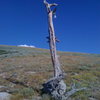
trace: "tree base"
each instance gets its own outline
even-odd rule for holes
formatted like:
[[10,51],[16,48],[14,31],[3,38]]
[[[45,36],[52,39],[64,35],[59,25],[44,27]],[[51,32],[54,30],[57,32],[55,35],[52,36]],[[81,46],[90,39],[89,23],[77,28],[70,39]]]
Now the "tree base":
[[47,82],[43,84],[43,87],[42,92],[50,95],[57,100],[63,100],[58,98],[61,98],[63,96],[66,91],[66,85],[62,79],[60,78],[62,77],[55,77],[57,78],[53,78],[48,81]]
[[56,100],[66,100],[75,93],[82,90],[87,89],[85,88],[76,89],[75,84],[71,87],[72,89],[70,91],[66,92],[67,88],[66,85],[61,77],[55,77],[57,78],[53,78],[48,81],[45,83],[43,85],[42,93],[48,94],[52,96],[51,97],[55,99]]

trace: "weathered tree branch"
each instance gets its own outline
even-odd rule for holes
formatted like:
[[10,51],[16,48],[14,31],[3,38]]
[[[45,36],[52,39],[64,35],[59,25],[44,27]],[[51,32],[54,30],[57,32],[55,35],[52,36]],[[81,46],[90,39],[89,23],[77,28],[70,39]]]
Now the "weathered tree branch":
[[64,97],[63,95],[64,100],[66,100],[71,96],[77,92],[80,91],[87,89],[85,88],[79,88],[77,89],[74,83],[73,86],[72,86],[70,91],[66,92],[65,91]]

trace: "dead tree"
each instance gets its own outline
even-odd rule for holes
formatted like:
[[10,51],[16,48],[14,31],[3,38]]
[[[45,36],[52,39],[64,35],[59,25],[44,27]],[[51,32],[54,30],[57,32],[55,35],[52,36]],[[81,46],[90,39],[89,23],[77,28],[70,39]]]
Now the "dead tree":
[[56,3],[50,4],[45,0],[44,0],[44,4],[45,4],[47,10],[48,20],[48,26],[49,36],[47,37],[49,44],[50,48],[50,52],[53,66],[54,70],[54,77],[50,79],[45,83],[44,82],[42,91],[45,93],[49,94],[54,98],[56,99],[54,100],[67,100],[70,96],[76,92],[84,89],[85,88],[77,89],[75,88],[75,84],[73,87],[72,85],[72,90],[68,92],[66,92],[66,85],[63,80],[64,78],[64,73],[61,69],[61,67],[57,54],[56,46],[57,38],[56,39],[55,34],[53,22],[53,16],[55,15],[56,11],[57,4]]
[[48,40],[50,48],[51,57],[54,69],[54,76],[56,77],[60,75],[62,75],[62,71],[61,70],[60,65],[57,54],[56,47],[56,41],[58,41],[58,40],[55,36],[54,28],[53,23],[52,19],[53,21],[53,16],[55,13],[56,9],[55,7],[52,11],[51,8],[53,6],[57,6],[57,4],[53,3],[55,4],[50,4],[45,1],[43,2],[45,3],[47,10],[48,15],[48,19],[49,29],[48,27],[49,35]]

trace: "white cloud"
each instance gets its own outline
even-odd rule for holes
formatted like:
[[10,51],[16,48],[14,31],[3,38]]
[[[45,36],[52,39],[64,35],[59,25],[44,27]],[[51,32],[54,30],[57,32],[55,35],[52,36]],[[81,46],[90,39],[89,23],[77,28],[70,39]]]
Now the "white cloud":
[[28,45],[24,44],[25,45],[18,45],[18,47],[27,47],[34,48],[36,47],[32,45]]

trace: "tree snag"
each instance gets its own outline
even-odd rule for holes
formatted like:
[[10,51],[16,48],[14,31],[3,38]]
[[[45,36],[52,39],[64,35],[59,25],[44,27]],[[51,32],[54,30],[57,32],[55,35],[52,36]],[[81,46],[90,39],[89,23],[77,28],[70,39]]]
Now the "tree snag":
[[67,92],[66,91],[67,87],[66,89],[66,85],[63,80],[64,78],[64,73],[61,69],[61,67],[57,54],[56,46],[56,42],[58,42],[57,37],[56,39],[55,34],[53,22],[53,16],[54,16],[56,12],[56,8],[58,4],[54,3],[53,4],[49,4],[46,0],[44,0],[44,4],[45,4],[47,10],[48,20],[48,28],[49,36],[47,38],[49,43],[51,58],[54,70],[54,74],[53,78],[49,79],[46,83],[43,84],[43,89],[41,90],[45,93],[49,94],[56,100],[66,100],[72,95],[76,92],[82,90],[86,88],[76,89],[74,84],[72,87],[72,90],[71,90]]

